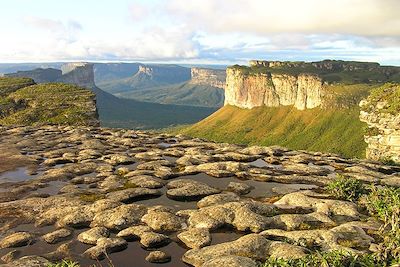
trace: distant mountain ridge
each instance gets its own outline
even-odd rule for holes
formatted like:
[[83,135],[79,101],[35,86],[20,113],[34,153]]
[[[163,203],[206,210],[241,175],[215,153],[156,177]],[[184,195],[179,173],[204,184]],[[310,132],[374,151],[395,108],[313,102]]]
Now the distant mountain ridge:
[[[204,118],[215,111],[217,109],[212,108],[208,108],[184,106],[166,105],[136,101],[131,99],[121,99],[98,88],[95,83],[94,79],[94,68],[95,64],[78,62],[76,63],[68,63],[62,66],[61,76],[56,81],[76,85],[91,89],[96,95],[96,102],[98,109],[99,117],[100,121],[103,126],[127,128],[133,128],[148,129],[161,128],[183,124],[194,123]],[[48,74],[48,70],[35,70],[17,74],[30,77],[29,74],[36,77],[40,71]],[[43,73],[42,77],[47,76]],[[16,74],[8,74],[11,76]]]
[[133,76],[126,78],[116,80],[106,81],[99,83],[98,86],[109,93],[121,95],[127,92],[129,92],[151,88],[170,85],[179,83],[187,81],[190,79],[190,69],[176,65],[169,65],[139,65],[138,70]]
[[[223,105],[224,101],[224,92],[226,76],[225,70],[220,70],[200,68],[195,67],[190,69],[190,80],[180,83],[175,83],[167,85],[159,85],[152,87],[139,89],[131,89],[127,88],[118,93],[115,93],[115,95],[126,98],[137,99],[135,100],[165,104],[188,105],[192,106],[215,107],[219,107]],[[151,71],[147,74],[147,70],[143,69],[142,74],[139,73],[134,76],[144,75],[142,76],[151,75]]]

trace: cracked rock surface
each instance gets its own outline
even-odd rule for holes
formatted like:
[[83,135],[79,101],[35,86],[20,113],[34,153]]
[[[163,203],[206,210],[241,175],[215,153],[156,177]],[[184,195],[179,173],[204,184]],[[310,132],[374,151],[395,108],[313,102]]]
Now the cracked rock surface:
[[118,266],[144,265],[155,266],[162,261],[165,267],[183,267],[189,265],[198,267],[231,266],[257,266],[269,257],[282,258],[300,258],[316,248],[323,250],[341,249],[356,253],[368,252],[378,242],[371,233],[379,229],[379,223],[372,221],[354,203],[334,199],[325,193],[322,187],[334,179],[337,174],[347,175],[366,183],[400,185],[400,168],[369,161],[347,159],[331,154],[295,151],[280,147],[246,147],[229,144],[219,144],[199,139],[151,132],[90,127],[45,126],[41,127],[0,127],[0,151],[12,151],[13,157],[5,171],[0,174],[0,266],[45,266],[66,257],[71,258],[86,266],[96,263],[96,258],[106,265],[108,256]]

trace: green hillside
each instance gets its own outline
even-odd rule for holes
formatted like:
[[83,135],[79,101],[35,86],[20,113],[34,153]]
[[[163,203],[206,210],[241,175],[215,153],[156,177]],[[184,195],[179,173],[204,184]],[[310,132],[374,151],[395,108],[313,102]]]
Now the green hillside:
[[216,141],[242,144],[261,145],[279,145],[294,149],[304,149],[312,151],[333,152],[349,157],[364,157],[366,145],[363,139],[363,133],[366,125],[358,120],[359,108],[356,106],[351,108],[341,109],[337,108],[325,109],[317,108],[309,110],[300,111],[292,107],[260,107],[252,109],[242,109],[231,106],[225,106],[207,118],[194,125],[177,130],[180,133]]
[[0,125],[32,125],[55,124],[82,125],[94,125],[98,124],[97,115],[94,99],[95,95],[90,91],[77,86],[59,83],[48,83],[33,85],[33,80],[25,78],[0,78]]
[[166,104],[187,105],[194,106],[215,107],[219,107],[223,106],[224,98],[224,90],[222,89],[210,86],[187,83],[176,84],[162,87],[158,87],[144,90],[139,90],[120,93],[115,95],[120,97],[136,99],[136,100],[150,102]]

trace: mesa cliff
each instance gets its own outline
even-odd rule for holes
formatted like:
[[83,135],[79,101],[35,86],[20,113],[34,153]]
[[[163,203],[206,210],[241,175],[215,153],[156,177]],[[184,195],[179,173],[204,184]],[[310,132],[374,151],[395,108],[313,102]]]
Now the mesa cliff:
[[208,69],[202,68],[191,68],[191,79],[190,84],[199,85],[203,85],[210,86],[218,88],[225,89],[226,81],[226,74],[225,70]]
[[321,78],[313,74],[302,74],[298,75],[262,73],[249,74],[245,73],[240,69],[232,67],[227,69],[227,74],[225,96],[225,105],[231,105],[243,108],[252,108],[262,106],[272,107],[294,105],[298,110],[310,109],[321,105],[323,92],[323,82]]
[[327,60],[316,62],[303,62],[265,61],[253,60],[249,62],[249,66],[243,66],[235,65],[227,68],[226,75],[225,105],[230,105],[249,109],[262,106],[270,107],[287,106],[293,106],[299,110],[311,109],[316,107],[339,106],[353,105],[362,99],[359,99],[336,102],[332,100],[344,90],[335,91],[331,88],[336,85],[347,86],[357,84],[364,84],[368,87],[369,85],[387,82],[400,82],[400,68],[391,66],[382,66],[378,63],[345,61]]
[[77,63],[69,63],[62,65],[61,69],[62,73],[62,76],[57,81],[62,82],[70,84],[74,84],[82,87],[89,88],[94,88],[95,86],[94,79],[94,75],[93,64],[89,63],[79,62],[75,62]]

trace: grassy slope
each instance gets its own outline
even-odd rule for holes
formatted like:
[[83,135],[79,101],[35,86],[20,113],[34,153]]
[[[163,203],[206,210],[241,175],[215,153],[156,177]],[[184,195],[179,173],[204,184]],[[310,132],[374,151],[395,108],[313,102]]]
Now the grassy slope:
[[[33,85],[21,88],[4,97],[3,102],[7,101],[8,105],[0,106],[0,124],[13,125],[23,125],[54,124],[83,125],[96,121],[93,104],[94,94],[88,90],[72,85],[56,83],[43,84]],[[17,83],[12,86],[16,86]]]
[[281,107],[275,108],[263,107],[255,108],[250,110],[237,108],[232,106],[225,106],[204,120],[192,126],[178,130],[181,133],[217,141],[236,143],[268,145],[281,145],[293,149],[305,149],[313,151],[332,152],[341,154],[348,157],[364,157],[366,145],[363,140],[363,131],[366,125],[358,120],[359,108],[355,107],[347,109],[331,109],[325,110],[318,108],[310,110],[300,111],[292,107]]
[[204,85],[197,85],[189,83],[182,83],[178,84],[142,90],[133,91],[117,94],[117,96],[136,99],[136,100],[143,101],[167,104],[198,106],[211,107],[219,107],[223,106],[224,98],[224,93],[223,89],[213,87]]

